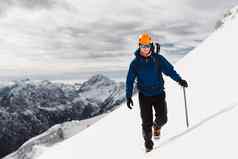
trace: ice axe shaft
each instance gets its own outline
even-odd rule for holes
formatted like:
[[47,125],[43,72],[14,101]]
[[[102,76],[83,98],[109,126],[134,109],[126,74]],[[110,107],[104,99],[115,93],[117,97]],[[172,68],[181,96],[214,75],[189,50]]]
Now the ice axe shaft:
[[183,87],[184,100],[185,104],[185,111],[186,119],[187,129],[189,126],[188,113],[187,105],[186,94],[185,87]]

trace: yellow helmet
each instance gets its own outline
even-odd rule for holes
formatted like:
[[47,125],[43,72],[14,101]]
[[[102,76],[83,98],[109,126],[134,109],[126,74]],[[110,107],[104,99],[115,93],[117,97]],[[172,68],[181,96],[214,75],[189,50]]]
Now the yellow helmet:
[[151,44],[152,43],[152,39],[150,35],[148,33],[144,33],[140,35],[139,38],[139,44],[146,45]]

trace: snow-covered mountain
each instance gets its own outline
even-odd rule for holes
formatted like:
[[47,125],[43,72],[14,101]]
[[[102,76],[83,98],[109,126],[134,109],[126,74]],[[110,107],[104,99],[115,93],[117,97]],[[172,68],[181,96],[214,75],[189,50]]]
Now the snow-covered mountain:
[[218,21],[217,20],[216,28],[220,28],[222,25],[228,21],[232,20],[233,19],[237,16],[238,16],[238,6],[236,6],[231,9],[226,11],[224,14],[223,18]]
[[156,145],[155,150],[145,155],[141,130],[141,121],[139,113],[137,94],[133,97],[134,103],[134,108],[132,111],[126,108],[125,104],[115,110],[92,126],[72,137],[45,150],[45,151],[38,159],[47,159],[51,158],[64,159],[82,158],[87,159],[102,158],[106,159],[137,158],[152,158],[150,159],[160,158],[234,158],[238,157],[236,150],[237,144],[237,134],[236,123],[238,114],[238,85],[236,84],[238,80],[237,69],[237,55],[238,49],[237,45],[238,37],[238,16],[233,16],[235,17],[227,21],[199,46],[181,60],[175,66],[176,70],[189,82],[189,87],[187,91],[189,114],[190,128],[186,129],[184,110],[183,91],[175,82],[165,77],[169,118],[168,123],[162,130],[162,139]]
[[70,85],[70,84],[55,83],[48,81],[34,81],[28,80],[16,81],[9,85],[2,86],[0,89],[0,133],[0,156],[2,157],[17,149],[27,140],[45,131],[54,125],[68,121],[87,119],[103,113],[112,111],[117,106],[125,100],[125,84],[121,82],[116,82],[102,75],[98,74],[98,75],[93,76],[87,81],[82,84],[78,83]]

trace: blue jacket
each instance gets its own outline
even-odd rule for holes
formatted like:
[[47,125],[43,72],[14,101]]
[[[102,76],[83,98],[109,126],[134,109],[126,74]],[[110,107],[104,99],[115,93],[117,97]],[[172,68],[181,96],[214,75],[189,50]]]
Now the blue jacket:
[[135,79],[136,77],[137,79],[137,87],[139,91],[140,92],[146,96],[152,96],[161,94],[164,90],[164,81],[162,75],[162,73],[170,77],[174,80],[178,82],[181,78],[179,74],[175,71],[173,66],[161,55],[153,52],[150,56],[146,58],[140,55],[139,50],[138,50],[134,53],[136,57],[131,61],[127,75],[126,84],[126,97],[131,97],[132,95],[133,87]]

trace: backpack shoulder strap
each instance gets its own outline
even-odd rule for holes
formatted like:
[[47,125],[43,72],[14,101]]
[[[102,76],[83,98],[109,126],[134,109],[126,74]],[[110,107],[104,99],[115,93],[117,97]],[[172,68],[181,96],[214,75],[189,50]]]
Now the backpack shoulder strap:
[[162,70],[161,65],[159,55],[158,54],[154,57],[156,57],[155,60],[156,66],[159,72],[161,72],[161,68]]

